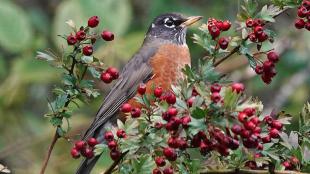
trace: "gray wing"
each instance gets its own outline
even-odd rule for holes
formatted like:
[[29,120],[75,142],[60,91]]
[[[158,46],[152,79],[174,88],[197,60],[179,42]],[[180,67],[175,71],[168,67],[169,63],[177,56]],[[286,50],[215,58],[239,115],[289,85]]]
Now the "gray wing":
[[115,85],[114,85],[109,93],[106,97],[89,129],[86,132],[83,139],[87,139],[93,136],[94,132],[99,128],[111,119],[118,111],[121,105],[134,96],[136,92],[138,85],[143,82],[147,82],[152,76],[152,69],[149,63],[149,59],[154,55],[157,49],[156,47],[149,47],[145,46],[140,48],[140,51],[136,54],[133,57],[125,66],[122,71],[119,79]]

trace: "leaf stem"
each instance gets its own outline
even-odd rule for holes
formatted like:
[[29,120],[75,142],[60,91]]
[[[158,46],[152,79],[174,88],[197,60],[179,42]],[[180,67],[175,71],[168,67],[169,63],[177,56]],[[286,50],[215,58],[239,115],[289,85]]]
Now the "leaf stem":
[[44,174],[50,158],[51,154],[58,139],[60,137],[57,131],[57,129],[56,129],[53,139],[48,149],[48,151],[43,164],[42,168],[40,172],[40,174]]

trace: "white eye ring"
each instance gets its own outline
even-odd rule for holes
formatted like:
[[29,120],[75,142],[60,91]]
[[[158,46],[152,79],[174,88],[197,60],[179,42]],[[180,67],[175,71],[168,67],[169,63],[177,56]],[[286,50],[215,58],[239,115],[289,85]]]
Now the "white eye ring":
[[176,26],[174,24],[169,26],[169,25],[166,24],[167,21],[171,19],[170,18],[166,18],[165,17],[164,22],[165,27],[170,28],[174,28]]

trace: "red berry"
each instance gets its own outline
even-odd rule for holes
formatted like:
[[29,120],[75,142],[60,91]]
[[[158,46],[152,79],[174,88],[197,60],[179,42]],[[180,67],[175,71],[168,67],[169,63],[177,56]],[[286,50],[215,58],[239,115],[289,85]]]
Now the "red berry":
[[258,144],[257,149],[258,150],[263,150],[263,148],[264,148],[262,144]]
[[299,164],[299,159],[294,156],[293,155],[290,159],[290,162],[295,165]]
[[166,147],[165,149],[164,147],[163,153],[166,158],[170,161],[175,161],[177,159],[177,155],[174,149],[170,148],[171,147]]
[[117,68],[113,67],[109,67],[106,71],[108,73],[112,76],[113,80],[118,79],[119,75],[119,72]]
[[241,137],[245,138],[249,138],[251,136],[251,132],[248,130],[244,129],[242,130],[240,136],[241,134]]
[[245,139],[243,139],[243,145],[247,148],[257,148],[258,144],[258,140],[256,136],[254,135],[251,136]]
[[167,112],[168,116],[171,117],[176,116],[178,112],[176,108],[172,107],[170,107]]
[[306,8],[302,6],[298,9],[297,13],[299,17],[303,18],[307,16],[308,12],[307,8]]
[[244,122],[246,121],[248,116],[247,115],[247,114],[243,112],[239,112],[238,116],[238,120],[243,123]]
[[219,39],[218,43],[221,49],[225,50],[228,46],[229,42],[229,39],[227,37],[223,37]]
[[188,148],[188,146],[187,141],[183,138],[178,139],[178,140],[177,144],[178,142],[178,147],[179,149],[184,150],[187,148]]
[[260,134],[262,130],[261,127],[258,126],[254,128],[256,129],[253,130],[253,133]]
[[268,35],[264,32],[260,35],[259,34],[257,38],[259,42],[263,42],[267,40],[268,39]]
[[97,16],[93,16],[89,18],[88,21],[88,26],[92,28],[96,27],[99,23],[99,17]]
[[250,18],[249,17],[246,21],[246,26],[250,28],[253,27],[254,23],[254,20]]
[[168,104],[175,104],[176,102],[176,97],[174,93],[170,92],[167,94],[166,100]]
[[[309,32],[310,30],[310,19],[308,19],[308,21],[305,25],[305,27]],[[310,14],[309,17],[310,18]]]
[[250,33],[249,36],[250,41],[255,42],[257,41],[257,38],[255,34],[254,33]]
[[87,45],[83,47],[83,54],[87,56],[88,56],[92,55],[93,51],[93,47],[91,45]]
[[192,90],[192,96],[196,96],[200,94],[198,92],[194,87]]
[[245,167],[247,167],[253,170],[257,168],[257,163],[254,161],[248,161],[245,163]]
[[105,140],[109,142],[110,141],[114,140],[114,136],[112,132],[111,131],[107,131],[106,133],[105,131],[104,138]]
[[74,45],[77,41],[76,37],[71,34],[67,37],[67,41],[68,45]]
[[112,82],[113,78],[110,73],[104,72],[102,72],[100,78],[104,83],[108,83],[107,84]]
[[121,108],[121,111],[125,113],[127,113],[131,111],[132,109],[131,105],[128,103],[124,103]]
[[270,143],[271,141],[271,137],[268,135],[264,137],[263,136],[262,141],[264,143]]
[[163,126],[164,125],[160,122],[156,122],[154,126],[156,129],[161,129]]
[[249,120],[254,123],[256,125],[258,125],[260,122],[259,118],[256,116],[253,117]]
[[302,6],[309,10],[310,10],[310,1],[309,0],[305,0],[302,2]]
[[106,30],[102,32],[101,35],[102,39],[106,41],[110,41],[114,40],[114,34],[111,32]]
[[80,151],[84,149],[86,147],[86,143],[84,141],[80,140],[80,141],[75,142],[75,146],[76,150]]
[[81,41],[85,39],[86,37],[86,33],[82,30],[81,30],[77,32],[76,35],[76,39]]
[[93,147],[98,144],[98,140],[97,142],[96,138],[89,138],[87,142],[89,146]]
[[219,20],[218,20],[214,22],[215,26],[221,30],[222,30],[223,25],[223,21]]
[[256,73],[258,74],[262,74],[263,72],[263,66],[259,65],[256,65],[255,70]]
[[76,148],[72,148],[71,151],[71,156],[76,159],[80,157],[79,149],[78,151]]
[[140,95],[144,95],[146,91],[146,85],[143,83],[141,83],[138,87],[137,91]]
[[248,107],[244,109],[243,111],[248,117],[249,115],[249,117],[254,115],[256,111],[255,108]]
[[272,128],[269,132],[270,137],[273,138],[278,138],[279,137],[279,133],[278,129],[274,128]]
[[292,170],[293,168],[292,164],[288,161],[284,161],[282,164],[285,168],[285,170]]
[[181,118],[182,122],[183,129],[184,127],[185,129],[189,127],[189,123],[191,122],[191,117],[189,116],[185,116]]
[[221,97],[219,93],[217,92],[215,92],[211,94],[211,99],[214,103],[218,103],[221,99]]
[[190,97],[187,101],[187,103],[188,107],[192,107],[193,103],[195,99],[195,96]]
[[136,118],[140,117],[141,113],[141,110],[138,108],[134,108],[131,110],[131,114],[132,118]]
[[235,91],[237,93],[243,92],[245,89],[244,85],[241,83],[234,83],[232,84],[231,85],[232,91]]
[[249,121],[245,122],[244,123],[244,127],[249,130],[254,130],[256,126],[253,122]]
[[222,31],[226,31],[230,29],[231,25],[230,21],[227,20],[223,22],[222,25],[221,29]]
[[88,148],[85,149],[81,152],[83,156],[89,159],[93,157],[94,157],[94,153],[92,149]]
[[155,160],[155,162],[157,166],[161,167],[165,166],[166,163],[164,158],[162,157],[156,157]]
[[161,174],[163,173],[159,170],[161,169],[156,168],[154,170],[153,168],[152,174]]
[[116,135],[117,133],[117,137],[120,138],[126,138],[126,132],[122,129],[118,129]]
[[272,123],[273,119],[271,116],[265,116],[263,120],[264,122],[270,125]]
[[273,120],[271,124],[271,127],[277,129],[277,130],[281,130],[283,126],[283,125],[280,121],[276,120]]
[[212,93],[216,92],[220,92],[222,87],[220,84],[216,83],[214,84],[212,84],[210,88],[211,92]]
[[235,139],[232,139],[229,144],[229,148],[232,150],[236,150],[239,146],[239,141]]
[[263,26],[264,24],[263,20],[261,19],[254,19],[253,27],[259,26]]
[[173,169],[171,167],[167,167],[169,168],[165,168],[163,171],[163,174],[173,174]]
[[163,89],[160,87],[156,87],[154,90],[154,96],[158,98],[161,97],[162,93],[163,93]]
[[261,35],[264,31],[264,30],[262,26],[257,26],[254,28],[254,32],[256,36],[257,36]]
[[231,130],[234,134],[239,135],[241,133],[242,129],[243,128],[239,125],[233,125],[231,129]]
[[300,19],[296,19],[295,22],[295,26],[297,29],[301,29],[304,28],[306,23],[305,22],[303,19],[299,18]]
[[112,150],[117,148],[118,145],[116,141],[112,140],[113,141],[108,142],[108,148]]
[[216,25],[212,25],[214,26],[211,26],[209,30],[210,34],[212,37],[214,39],[220,35],[220,30]]
[[110,156],[113,161],[114,159],[114,161],[119,159],[121,155],[120,151],[116,150],[111,150],[110,152]]
[[168,140],[167,145],[168,143],[169,147],[174,148],[178,148],[178,139],[173,137],[170,137]]
[[273,67],[274,69],[275,64],[274,66],[274,63],[268,60],[267,60],[263,62],[263,69],[266,73],[267,70],[267,72],[271,70]]

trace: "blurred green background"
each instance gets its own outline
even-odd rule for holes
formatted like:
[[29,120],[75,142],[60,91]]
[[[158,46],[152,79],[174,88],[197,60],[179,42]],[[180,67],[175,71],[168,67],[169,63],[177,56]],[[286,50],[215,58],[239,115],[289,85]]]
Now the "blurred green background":
[[[6,165],[15,173],[38,173],[49,144],[55,130],[43,116],[48,110],[47,99],[52,97],[50,91],[55,85],[59,85],[60,73],[46,63],[35,59],[36,51],[48,48],[59,51],[66,46],[56,34],[67,34],[71,31],[64,22],[70,19],[74,20],[78,26],[86,24],[88,18],[93,15],[97,15],[101,17],[100,29],[108,29],[116,33],[115,41],[104,44],[100,41],[96,45],[96,55],[109,65],[121,67],[140,46],[148,26],[154,17],[164,12],[179,12],[189,15],[205,15],[204,22],[210,17],[235,21],[240,5],[240,1],[222,0],[218,1],[206,0],[158,0],[154,1],[142,0],[18,0],[0,0],[0,149],[0,164]],[[278,73],[271,85],[266,86],[253,72],[248,66],[245,58],[236,56],[219,67],[218,71],[231,73],[230,78],[237,81],[242,81],[247,84],[247,94],[259,97],[264,103],[267,113],[275,107],[294,115],[298,114],[304,103],[309,99],[310,85],[310,32],[303,30],[296,30],[293,25],[296,14],[296,10],[290,10],[277,19],[277,24],[269,26],[278,32],[275,44],[276,50],[281,53],[281,61],[277,67]],[[70,152],[71,144],[61,138],[56,146],[46,173],[73,173],[79,161],[71,159]],[[72,116],[72,124],[73,128],[70,137],[78,136],[88,125],[95,114],[102,100],[102,96],[94,102],[83,106]],[[193,32],[197,32],[198,24],[189,31],[188,42],[194,61],[205,55],[205,51],[193,42],[190,38]],[[102,158],[100,166],[95,173],[101,171],[110,161],[106,158]],[[98,81],[98,86],[102,94],[111,87]],[[262,4],[270,1],[258,1]]]

